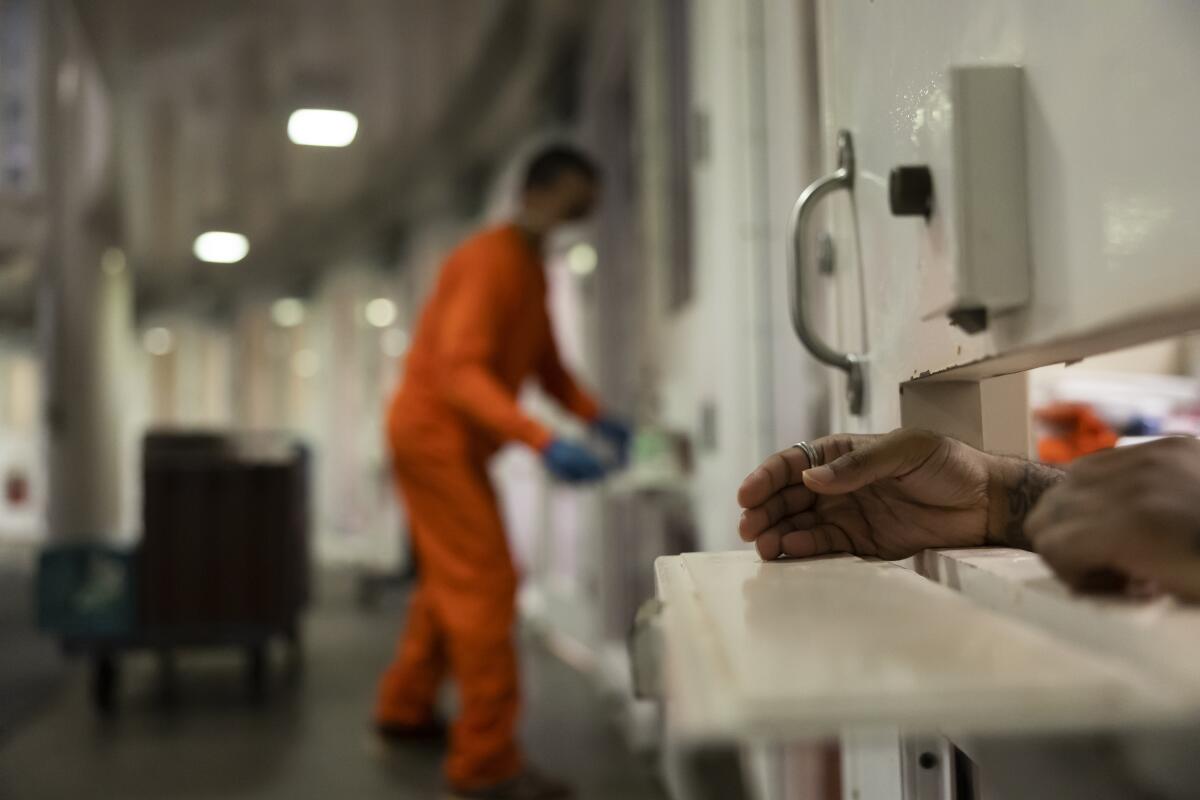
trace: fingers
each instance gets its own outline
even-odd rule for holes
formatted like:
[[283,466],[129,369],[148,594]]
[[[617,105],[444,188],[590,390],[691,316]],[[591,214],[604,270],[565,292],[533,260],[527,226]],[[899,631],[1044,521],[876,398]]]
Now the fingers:
[[[811,528],[817,523],[817,515],[812,512],[804,512],[786,518],[769,527],[753,538],[763,535],[774,534],[782,537],[793,531]],[[748,537],[747,541],[753,540]]]
[[743,511],[739,524],[739,534],[744,541],[752,541],[761,534],[792,515],[808,510],[812,505],[815,498],[812,492],[802,485],[793,485],[769,497],[763,504]]
[[761,505],[772,495],[789,486],[800,482],[802,472],[810,467],[807,457],[800,448],[790,447],[769,457],[744,480],[738,491],[738,502],[742,508],[751,508]]
[[816,513],[806,512],[792,517],[763,532],[756,540],[756,548],[762,560],[773,560],[782,556],[802,558],[837,552],[853,552],[850,540],[838,526],[828,523],[818,522]]
[[784,538],[795,531],[810,528],[816,524],[816,514],[806,511],[783,520],[762,532],[755,538],[756,548],[763,560],[771,560],[778,557],[784,553],[783,542]]
[[763,560],[772,560],[787,553],[784,544],[787,538],[794,533],[812,528],[817,524],[816,514],[811,512],[805,512],[787,518],[765,530],[755,538],[756,549]]
[[844,553],[853,552],[850,542],[842,530],[833,524],[817,524],[809,529],[796,530],[782,537],[781,544],[784,555],[791,557],[804,558],[832,553]]
[[[744,480],[738,492],[738,504],[744,508],[752,508],[761,505],[772,495],[792,485],[802,484],[802,474],[812,466],[802,449],[792,446],[769,457]],[[824,462],[883,438],[878,435],[839,434],[823,437],[809,442]]]
[[917,469],[942,448],[950,446],[950,440],[925,431],[908,429],[900,429],[854,449],[821,466],[803,472],[803,483],[817,494],[843,494],[855,491],[881,479],[901,477]]
[[[798,529],[798,524],[793,519],[796,515],[811,510],[816,496],[804,485],[801,475],[811,467],[803,449],[790,447],[771,456],[745,479],[738,493],[739,504],[745,509],[739,522],[739,534],[744,541],[754,541],[760,556],[765,560],[772,560],[784,554],[782,538]],[[880,438],[876,436],[841,435],[821,438],[810,443],[821,457],[834,457]],[[814,519],[805,518],[801,523],[807,528],[815,523]]]
[[782,553],[781,535],[777,532],[768,532],[758,537],[755,541],[755,547],[760,557],[764,561],[769,561],[777,559]]

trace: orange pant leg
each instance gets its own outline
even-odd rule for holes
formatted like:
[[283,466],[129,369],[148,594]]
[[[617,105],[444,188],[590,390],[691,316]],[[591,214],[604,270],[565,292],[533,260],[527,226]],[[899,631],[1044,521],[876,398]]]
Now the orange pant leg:
[[433,722],[439,686],[446,675],[448,666],[445,645],[432,606],[422,580],[410,597],[404,630],[393,662],[380,680],[375,716],[376,723],[409,726],[419,726]]
[[[492,784],[514,776],[522,767],[516,732],[519,707],[519,678],[513,631],[515,619],[516,576],[495,496],[484,465],[441,453],[401,454],[396,455],[397,476],[405,499],[419,561],[422,603],[427,603],[437,635],[441,637],[460,699],[460,714],[453,724],[446,770],[451,785],[466,790]],[[420,695],[431,672],[416,666],[411,671]],[[423,652],[427,637],[421,632],[414,633],[414,652]],[[392,680],[403,683],[409,674],[402,669]]]

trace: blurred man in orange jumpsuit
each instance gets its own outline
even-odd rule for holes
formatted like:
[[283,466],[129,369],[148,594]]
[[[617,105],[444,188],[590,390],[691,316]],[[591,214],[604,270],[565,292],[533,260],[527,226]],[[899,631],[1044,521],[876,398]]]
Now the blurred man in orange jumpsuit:
[[449,675],[458,686],[461,709],[452,729],[445,772],[455,797],[536,800],[570,797],[567,787],[532,770],[522,759],[516,735],[519,701],[518,668],[513,636],[517,577],[487,469],[488,460],[504,442],[519,441],[539,452],[547,469],[557,477],[574,483],[601,478],[605,467],[586,447],[560,438],[523,412],[515,399],[523,381],[535,376],[545,391],[624,452],[629,434],[624,425],[606,416],[561,364],[545,303],[546,283],[542,252],[545,239],[556,227],[585,217],[597,201],[598,171],[587,156],[569,147],[555,146],[536,154],[526,171],[519,212],[513,223],[485,230],[464,242],[448,257],[419,321],[401,385],[390,407],[388,429],[398,484],[408,511],[419,565],[419,585],[410,600],[407,622],[395,660],[382,678],[375,718],[379,733],[393,742],[418,735],[435,725],[434,706],[440,681]]

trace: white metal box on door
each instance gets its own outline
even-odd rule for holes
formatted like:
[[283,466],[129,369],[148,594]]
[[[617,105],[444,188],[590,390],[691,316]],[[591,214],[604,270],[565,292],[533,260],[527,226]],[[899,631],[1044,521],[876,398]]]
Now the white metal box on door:
[[921,241],[917,267],[921,276],[921,320],[946,319],[969,333],[983,330],[994,315],[1020,308],[1030,301],[1030,268],[1024,116],[1023,69],[1014,65],[976,65],[950,68],[948,78],[949,109],[932,109],[931,118],[948,121],[948,157],[943,173],[936,175],[925,165],[897,166],[889,173],[889,202],[892,215],[917,217],[928,223]]

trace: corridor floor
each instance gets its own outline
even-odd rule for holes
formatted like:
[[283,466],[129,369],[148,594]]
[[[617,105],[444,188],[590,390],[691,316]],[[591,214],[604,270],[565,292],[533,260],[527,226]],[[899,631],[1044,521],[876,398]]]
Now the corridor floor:
[[[86,672],[77,664],[61,692],[33,719],[0,746],[0,800],[58,800],[84,798],[111,800],[189,800],[266,798],[371,800],[377,798],[439,799],[441,750],[432,746],[385,756],[372,746],[365,729],[376,677],[389,658],[403,608],[400,597],[369,613],[355,606],[349,581],[344,579],[322,584],[323,603],[308,617],[306,666],[302,680],[289,689],[276,676],[266,699],[256,707],[246,699],[238,654],[187,655],[180,660],[180,699],[174,710],[165,711],[157,705],[155,663],[147,658],[130,659],[125,666],[120,712],[113,721],[99,721],[89,705]],[[574,782],[582,800],[656,800],[662,796],[646,763],[628,752],[607,718],[607,710],[582,677],[534,645],[524,646],[527,705],[523,737],[533,761]]]

